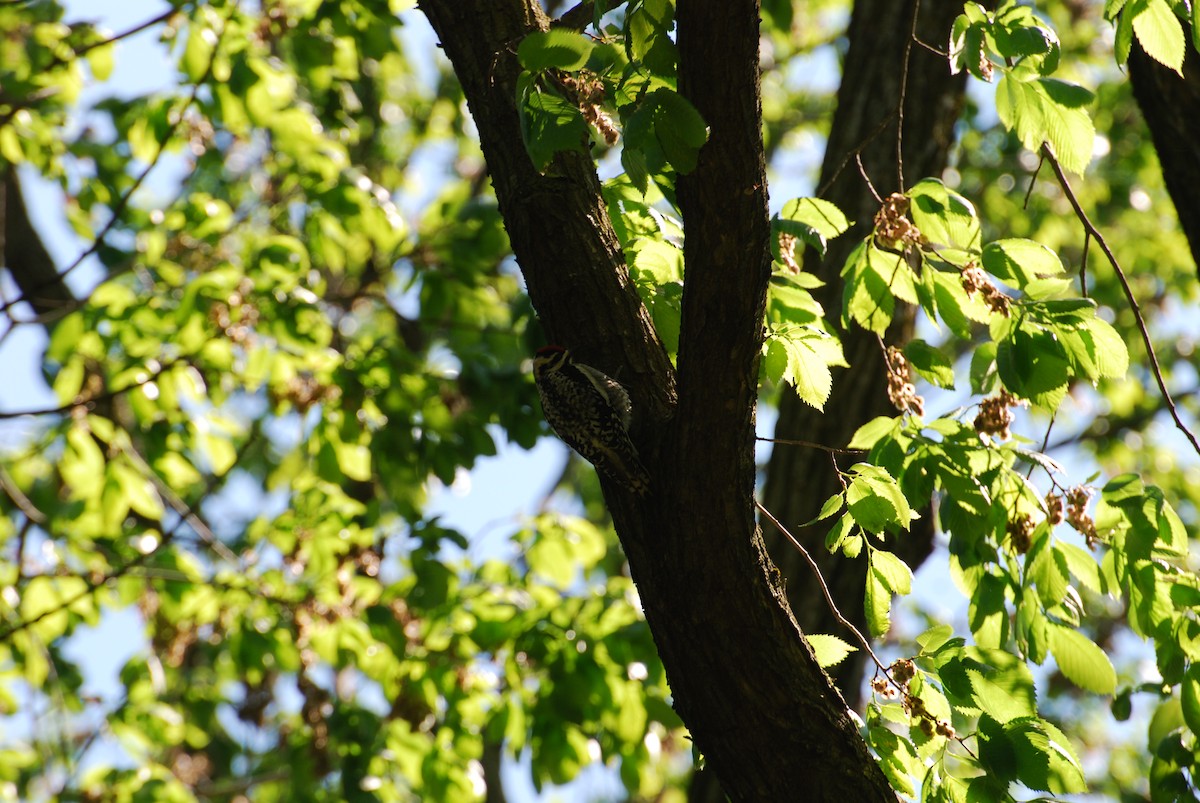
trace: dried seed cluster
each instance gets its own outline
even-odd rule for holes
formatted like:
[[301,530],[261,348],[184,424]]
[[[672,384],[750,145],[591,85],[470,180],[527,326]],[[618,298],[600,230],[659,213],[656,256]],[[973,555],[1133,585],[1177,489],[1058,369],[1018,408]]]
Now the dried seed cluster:
[[906,217],[910,203],[909,199],[901,193],[893,193],[884,202],[874,219],[875,234],[882,240],[905,245],[914,245],[921,242],[921,234],[918,228]]
[[870,682],[873,691],[883,697],[890,699],[898,696],[893,684],[901,688],[901,704],[913,719],[918,720],[918,726],[927,737],[931,737],[935,734],[949,738],[955,738],[956,732],[949,720],[935,718],[929,711],[921,698],[910,692],[909,685],[916,673],[915,665],[911,659],[898,659],[887,669],[887,675],[876,675]]
[[578,77],[563,73],[558,76],[558,81],[568,96],[576,103],[588,124],[596,128],[609,146],[615,145],[620,137],[620,132],[612,119],[601,107],[605,94],[603,83],[593,74],[584,71],[579,73]]
[[924,413],[924,400],[915,390],[911,377],[911,368],[906,358],[900,349],[893,346],[887,348],[886,360],[887,378],[888,386],[887,391],[889,400],[899,411],[911,413],[921,417]]
[[974,421],[974,427],[977,432],[995,437],[1001,440],[1005,440],[1011,437],[1010,426],[1015,418],[1009,408],[1020,406],[1027,406],[1028,402],[1017,397],[1005,390],[1001,390],[999,394],[984,399],[980,404],[980,411]]
[[1047,519],[1051,525],[1056,525],[1061,523],[1064,519],[1064,501],[1062,496],[1052,492],[1047,494],[1045,502],[1047,511]]
[[1011,545],[1018,554],[1024,554],[1028,552],[1031,546],[1031,539],[1035,526],[1031,517],[1027,513],[1014,520],[1010,520],[1007,525],[1007,534]]
[[1011,299],[998,289],[984,270],[972,262],[963,269],[961,276],[961,284],[968,297],[980,292],[984,301],[992,311],[997,312],[1007,317],[1009,316],[1009,306]]
[[1098,538],[1095,522],[1086,509],[1093,491],[1089,486],[1079,485],[1067,491],[1067,510],[1066,519],[1071,526],[1084,536],[1089,548],[1095,548]]
[[785,267],[793,274],[799,274],[801,270],[801,266],[796,258],[795,251],[799,238],[794,235],[785,232],[781,232],[778,236],[780,258]]

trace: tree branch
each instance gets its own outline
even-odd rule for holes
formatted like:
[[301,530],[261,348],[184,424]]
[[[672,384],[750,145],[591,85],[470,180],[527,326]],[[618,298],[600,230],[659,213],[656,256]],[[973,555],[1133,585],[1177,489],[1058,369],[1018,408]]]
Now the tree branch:
[[1140,306],[1126,276],[1109,244],[1097,227],[1092,223],[1075,194],[1063,169],[1052,150],[1047,144],[1043,144],[1041,150],[1044,157],[1051,166],[1068,200],[1088,235],[1094,239],[1112,266],[1132,310],[1150,362],[1151,370],[1169,413],[1178,429],[1182,432],[1196,453],[1200,456],[1200,444],[1195,435],[1182,420],[1175,403],[1168,389]]

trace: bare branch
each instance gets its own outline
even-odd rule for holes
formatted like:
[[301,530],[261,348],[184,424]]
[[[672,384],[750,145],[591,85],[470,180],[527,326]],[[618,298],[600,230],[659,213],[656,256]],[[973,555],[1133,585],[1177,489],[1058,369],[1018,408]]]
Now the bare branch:
[[1060,163],[1050,147],[1045,142],[1040,150],[1051,166],[1071,205],[1085,229],[1085,234],[1095,239],[1114,271],[1130,304],[1150,362],[1151,370],[1167,408],[1176,426],[1189,441],[1196,453],[1200,455],[1200,442],[1183,421],[1168,389],[1140,306],[1125,274],[1103,234],[1090,220],[1076,196]]

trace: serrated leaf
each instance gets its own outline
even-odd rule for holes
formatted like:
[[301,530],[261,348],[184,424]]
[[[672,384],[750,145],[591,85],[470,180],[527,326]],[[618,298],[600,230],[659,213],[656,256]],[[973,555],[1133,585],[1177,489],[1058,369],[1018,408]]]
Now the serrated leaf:
[[1086,325],[1086,330],[1093,340],[1095,348],[1094,360],[1101,377],[1122,378],[1127,373],[1129,362],[1128,350],[1122,338],[1112,326],[1100,318],[1092,318]]
[[939,246],[971,251],[979,248],[980,226],[975,208],[965,197],[950,189],[938,179],[924,179],[912,187],[906,194],[910,200],[910,217],[926,239]]
[[1028,697],[1011,693],[1008,689],[992,681],[981,672],[974,669],[968,669],[966,673],[972,689],[972,698],[976,706],[984,713],[1002,724],[1024,717],[1036,715],[1036,710]]
[[[1182,69],[1186,47],[1183,27],[1167,0],[1148,0],[1137,10],[1132,19],[1132,27],[1140,45],[1150,57],[1182,76]],[[1131,7],[1128,13],[1134,13],[1136,7]]]
[[529,34],[519,43],[517,50],[518,59],[525,68],[531,70],[558,69],[570,72],[581,69],[586,63],[594,47],[594,42],[583,34],[563,28],[553,28],[547,31],[536,31]]
[[1062,273],[1063,265],[1057,254],[1042,244],[1026,239],[1003,239],[986,244],[983,248],[981,258],[983,267],[995,277],[1017,289],[1021,289],[1037,278]]
[[853,450],[870,450],[881,439],[893,433],[900,425],[900,420],[895,417],[879,416],[864,424],[855,432],[846,448]]
[[916,339],[911,341],[904,346],[904,354],[913,370],[928,381],[937,386],[947,389],[954,389],[954,373],[952,361],[943,352],[922,340]]
[[877,572],[869,571],[867,577],[867,581],[864,602],[864,610],[871,635],[878,638],[886,634],[890,626],[891,593]]
[[871,550],[870,555],[870,563],[871,567],[890,590],[899,595],[906,595],[911,593],[912,571],[902,560],[892,553],[882,550]]
[[882,533],[891,525],[898,524],[907,530],[913,517],[910,506],[896,482],[884,468],[860,462],[850,469],[853,478],[846,492],[847,506],[861,527],[872,533]]
[[997,112],[1005,126],[1016,133],[1024,146],[1034,152],[1038,152],[1043,142],[1048,142],[1063,167],[1071,172],[1082,174],[1091,160],[1095,136],[1093,124],[1085,109],[1093,99],[1092,94],[1084,88],[1055,79],[1039,77],[1033,80],[1022,80],[1011,73],[1005,73],[997,87],[996,104]]
[[520,95],[519,107],[522,133],[528,153],[536,168],[540,171],[545,169],[555,154],[561,151],[584,151],[588,136],[588,129],[579,108],[557,95],[541,91],[528,85]]
[[1098,646],[1085,636],[1072,628],[1051,622],[1050,631],[1050,649],[1060,669],[1067,678],[1080,688],[1100,694],[1112,694],[1116,687],[1116,674],[1107,656]]
[[677,92],[663,88],[655,91],[648,99],[654,106],[654,129],[657,140],[669,162],[682,174],[690,173],[696,167],[699,151],[708,139],[708,127],[701,115],[689,101]]
[[851,224],[838,207],[832,203],[818,198],[805,197],[790,200],[785,203],[778,216],[780,220],[792,221],[803,224],[819,234],[826,240],[833,239],[846,231]]
[[819,665],[826,669],[839,663],[848,655],[858,649],[835,636],[823,634],[806,634],[805,637],[813,651]]
[[808,526],[818,521],[824,520],[840,510],[844,503],[843,494],[835,494],[828,498],[815,518],[803,525]]

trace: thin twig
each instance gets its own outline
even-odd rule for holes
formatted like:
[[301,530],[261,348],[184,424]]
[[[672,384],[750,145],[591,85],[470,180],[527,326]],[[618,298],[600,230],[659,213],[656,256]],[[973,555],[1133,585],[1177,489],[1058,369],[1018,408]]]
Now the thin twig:
[[793,439],[771,438],[756,436],[757,441],[811,448],[821,450],[833,454],[864,454],[868,450],[858,449],[852,449],[832,447],[822,444],[805,440]]
[[1080,287],[1083,298],[1089,298],[1089,292],[1087,286],[1087,266],[1089,250],[1091,239],[1091,233],[1085,230],[1085,237],[1083,245],[1080,267]]
[[903,143],[904,109],[906,98],[912,46],[916,39],[917,21],[920,11],[920,0],[915,0],[913,7],[910,35],[906,41],[900,79],[899,98],[897,106],[897,126],[896,149],[897,173],[898,181],[897,192],[904,192],[906,185],[904,176],[903,153]]
[[756,498],[755,505],[759,510],[793,546],[802,556],[808,564],[834,618],[851,633],[878,667],[898,689],[902,688],[892,680],[887,667],[882,663],[866,638],[857,627],[842,615],[822,574],[818,565],[809,552],[789,530],[760,502]]
[[[890,668],[885,666],[874,651],[869,642],[857,628],[843,616],[836,604],[818,565],[807,550],[791,532],[760,502],[755,498],[755,506],[799,552],[808,564],[822,592],[830,611],[836,620],[851,632],[867,654],[872,660],[886,679],[903,697],[910,693],[905,685],[898,683],[891,675]],[[975,756],[959,735],[952,736],[970,755]],[[926,711],[924,715],[936,724],[936,718]]]
[[[861,152],[878,136],[888,127],[895,113],[894,109],[870,132],[862,140],[856,147],[846,154],[841,163],[826,182],[819,187],[816,193],[816,197],[823,198],[848,165],[852,159],[858,159],[859,169],[863,172],[860,156]],[[872,189],[874,196],[879,200],[878,194]]]
[[919,46],[945,59],[949,59],[950,55],[948,51],[939,48],[918,38],[913,35],[913,41]]
[[19,487],[3,465],[0,465],[0,486],[15,505],[31,521],[40,525],[47,521],[47,516],[38,509]]
[[1123,270],[1104,236],[1090,220],[1077,198],[1061,165],[1048,145],[1043,144],[1041,150],[1054,171],[1068,199],[1085,230],[1096,242],[1110,263],[1123,289],[1124,294],[1130,304],[1150,362],[1153,375],[1176,427],[1181,431],[1198,455],[1200,455],[1200,442],[1182,420],[1175,403],[1167,387],[1146,323],[1135,295]]
[[179,12],[178,8],[173,7],[157,16],[116,34],[106,39],[83,45],[73,51],[75,56],[81,56],[94,49],[116,43],[116,42],[135,35],[153,26],[166,21]]
[[72,402],[55,407],[20,411],[0,411],[0,420],[19,418],[30,416],[34,417],[69,413],[77,409],[85,407],[90,410],[98,403],[111,400],[123,394],[149,384],[162,377],[167,371],[184,362],[184,358],[175,358],[165,363],[155,372],[144,378],[117,389],[109,390],[91,397],[78,399]]
[[[1046,430],[1040,450],[1040,454],[1045,455],[1049,444],[1050,435],[1056,420],[1057,411],[1052,415]],[[1035,463],[1031,463],[1028,471],[1026,475],[1026,481],[1030,480],[1035,467]],[[1053,483],[1053,476],[1050,477]]]
[[859,169],[860,174],[876,202],[882,205],[883,201],[870,179],[863,164],[861,157],[861,152],[857,152],[854,156],[855,161]]
[[237,556],[219,540],[208,524],[198,514],[199,506],[189,506],[182,499],[149,465],[139,452],[131,444],[122,449],[140,471],[152,482],[170,506],[188,525],[218,556],[232,564],[238,564]]
[[[193,105],[206,81],[211,74],[220,47],[220,42],[224,34],[224,25],[218,35],[204,74],[196,81],[184,103],[180,106],[164,135],[153,158],[135,178],[128,190],[120,196],[113,206],[110,218],[97,234],[92,244],[75,258],[73,262],[55,276],[54,281],[65,279],[87,259],[97,253],[103,245],[106,238],[120,220],[134,195],[140,188],[150,173],[155,169],[173,137],[184,121],[186,111]],[[0,313],[6,312],[13,305],[25,299],[29,293],[23,293],[15,299],[4,303],[0,308]],[[30,288],[30,292],[42,289],[41,287]]]
[[1040,156],[1038,164],[1030,177],[1029,184],[1024,199],[1022,209],[1026,211],[1034,188],[1036,184],[1037,177],[1040,173],[1040,169],[1044,163],[1044,156]]

